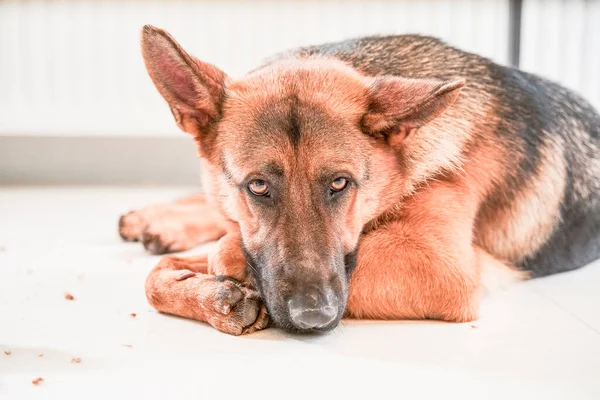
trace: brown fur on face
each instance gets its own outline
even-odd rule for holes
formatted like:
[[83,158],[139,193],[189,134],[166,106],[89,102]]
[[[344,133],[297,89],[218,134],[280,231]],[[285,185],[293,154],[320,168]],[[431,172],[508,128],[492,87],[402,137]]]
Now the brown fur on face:
[[[321,287],[323,292],[331,290],[340,306],[337,320],[342,316],[347,288],[347,272],[352,266],[346,264],[347,257],[354,252],[363,223],[357,189],[369,179],[368,159],[363,155],[369,150],[370,139],[360,131],[359,126],[366,104],[355,100],[365,98],[367,88],[360,77],[345,66],[309,65],[275,66],[282,74],[267,70],[260,70],[228,86],[216,147],[222,172],[219,184],[220,192],[225,199],[223,207],[226,213],[239,224],[248,261],[254,266],[254,277],[275,321],[282,326],[290,326],[287,303],[295,293],[311,286]],[[269,198],[253,196],[246,188],[252,179],[261,179],[269,184]],[[348,180],[348,188],[335,196],[330,193],[330,184],[340,176]],[[348,136],[357,139],[350,142]],[[322,87],[314,86],[320,82]]]

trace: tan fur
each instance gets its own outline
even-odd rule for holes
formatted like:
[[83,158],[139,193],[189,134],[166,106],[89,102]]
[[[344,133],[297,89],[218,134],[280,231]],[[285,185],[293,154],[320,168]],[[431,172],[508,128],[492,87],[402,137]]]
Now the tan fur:
[[119,232],[123,239],[130,241],[142,241],[147,249],[152,253],[174,252],[187,250],[206,242],[218,239],[226,234],[231,223],[217,211],[216,213],[214,206],[208,203],[204,195],[197,195],[171,203],[157,204],[124,215],[119,222]]
[[479,261],[481,268],[481,281],[484,291],[489,294],[505,289],[517,282],[525,280],[530,278],[530,273],[526,271],[518,270],[513,267],[508,263],[499,260],[482,249],[477,247],[475,248],[479,255]]
[[600,158],[589,156],[600,154],[600,146],[593,142],[586,141],[585,139],[590,134],[581,126],[581,122],[574,119],[568,121],[571,128],[570,144],[575,147],[578,155],[581,155],[575,160],[586,179],[579,179],[574,181],[575,190],[579,198],[583,200],[587,200],[596,193],[600,191]]
[[[158,265],[151,272],[146,281],[146,295],[150,304],[159,311],[207,322],[224,333],[235,335],[249,333],[266,327],[268,323],[268,315],[259,295],[253,290],[229,280],[220,281],[214,276],[225,272],[243,282],[244,276],[245,261],[240,266],[239,257],[231,256],[230,238],[225,237],[219,243],[218,251],[210,258],[205,255],[185,258],[170,256],[163,257]],[[227,263],[227,271],[223,271],[223,262]],[[237,248],[233,248],[233,254],[240,249],[236,242]]]
[[539,169],[526,186],[516,194],[517,199],[492,215],[484,215],[477,233],[476,241],[491,252],[502,258],[515,263],[532,254],[544,243],[553,232],[560,219],[560,204],[563,198],[566,181],[566,166],[560,147],[553,143],[545,143],[542,148],[543,160]]
[[358,265],[352,276],[347,307],[348,316],[359,318],[394,319],[414,319],[433,318],[454,321],[466,321],[476,318],[480,289],[479,282],[480,268],[476,254],[471,244],[470,235],[460,235],[455,232],[469,232],[468,226],[474,217],[474,199],[469,193],[444,183],[436,183],[418,195],[407,201],[397,213],[393,221],[380,225],[377,229],[365,235],[360,242]]

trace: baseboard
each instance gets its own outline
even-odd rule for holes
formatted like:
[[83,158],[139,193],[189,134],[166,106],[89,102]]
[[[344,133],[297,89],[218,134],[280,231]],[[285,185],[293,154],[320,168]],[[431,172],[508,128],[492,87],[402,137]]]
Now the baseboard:
[[62,137],[0,136],[0,184],[47,185],[155,185],[195,185],[200,183],[200,164],[197,157],[195,144],[191,138],[182,135],[171,138],[151,137]]

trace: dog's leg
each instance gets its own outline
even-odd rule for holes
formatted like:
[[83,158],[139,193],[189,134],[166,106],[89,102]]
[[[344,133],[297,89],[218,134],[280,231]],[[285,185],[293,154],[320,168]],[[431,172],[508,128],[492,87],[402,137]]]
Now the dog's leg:
[[457,191],[455,187],[433,184],[431,189],[406,203],[395,220],[384,224],[364,235],[359,244],[356,267],[351,278],[346,312],[349,317],[371,319],[437,319],[455,322],[471,321],[477,318],[480,299],[482,292],[482,270],[509,268],[489,254],[472,244],[473,227],[476,205],[475,196],[470,196],[467,190]]
[[149,302],[158,311],[207,322],[222,332],[235,335],[249,333],[266,327],[268,323],[267,311],[258,294],[248,284],[245,271],[246,261],[243,256],[237,234],[228,234],[219,240],[217,252],[210,256],[205,255],[186,258],[170,256],[164,257],[149,275],[146,281],[146,295]]
[[208,203],[204,195],[198,195],[173,202],[153,205],[139,210],[129,212],[121,217],[119,221],[119,233],[124,240],[131,241],[142,241],[143,245],[150,253],[159,254],[188,250],[200,244],[219,239],[227,233],[229,222],[220,213],[217,208]]

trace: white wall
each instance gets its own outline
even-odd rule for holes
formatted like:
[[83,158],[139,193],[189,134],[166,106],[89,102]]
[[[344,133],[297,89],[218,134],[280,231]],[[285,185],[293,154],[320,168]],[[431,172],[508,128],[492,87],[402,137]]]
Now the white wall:
[[600,0],[525,0],[523,11],[522,36],[520,57],[522,69],[536,73],[561,83],[576,90],[594,104],[596,108],[600,110]]
[[[257,65],[268,55],[291,47],[378,33],[422,33],[438,36],[462,48],[488,56],[501,63],[508,63],[508,0],[324,0],[211,0],[60,0],[0,0],[0,135],[85,136],[166,136],[179,135],[168,110],[154,89],[145,72],[139,52],[139,31],[142,25],[149,23],[166,28],[193,54],[217,65],[233,76],[240,75]],[[521,52],[521,68],[556,80],[580,92],[600,109],[600,0],[524,0]]]
[[217,65],[231,75],[240,75],[259,64],[265,56],[291,47],[378,33],[421,33],[439,36],[459,47],[491,57],[506,64],[508,51],[508,0],[348,0],[264,0],[178,1],[94,0],[30,1],[0,0],[0,135],[79,136],[83,135],[144,136],[182,135],[176,129],[170,113],[156,92],[145,72],[139,51],[138,41],[140,27],[148,23],[168,29],[192,54]]

